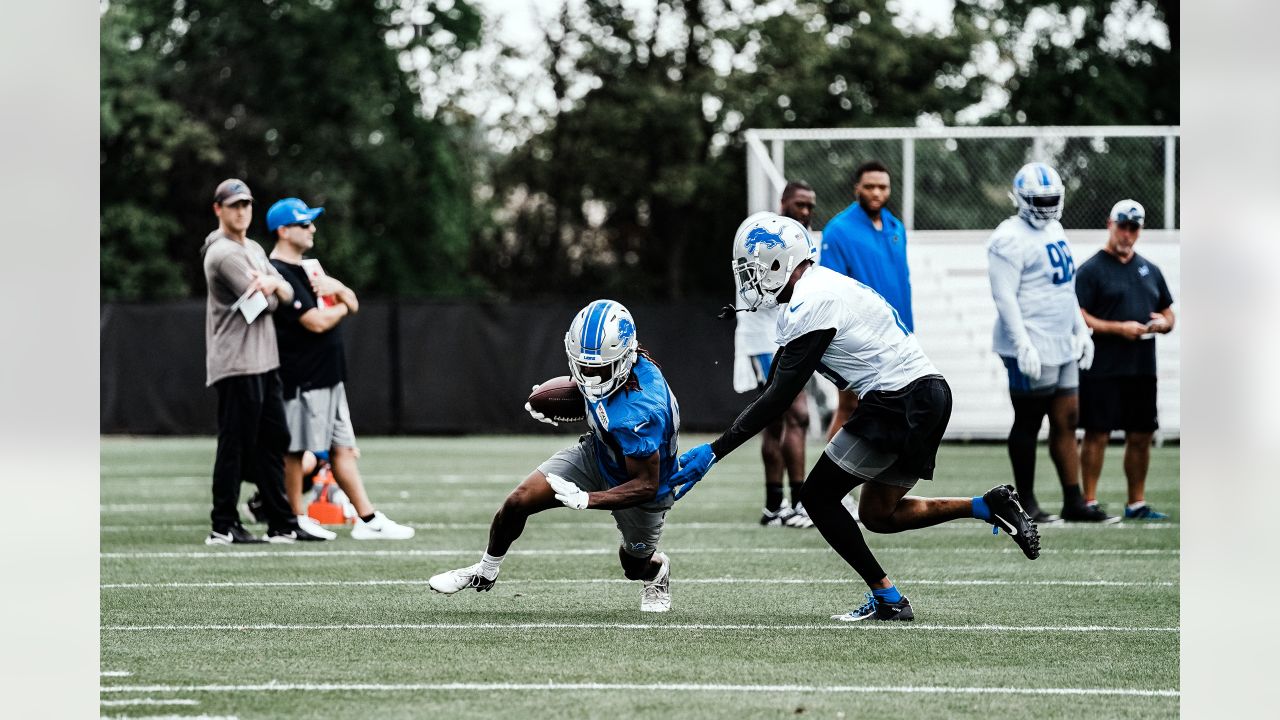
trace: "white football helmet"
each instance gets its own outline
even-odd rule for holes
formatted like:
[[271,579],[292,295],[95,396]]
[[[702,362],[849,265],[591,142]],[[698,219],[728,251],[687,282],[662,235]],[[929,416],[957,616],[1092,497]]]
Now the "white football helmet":
[[760,212],[749,217],[739,227],[734,239],[732,267],[740,296],[747,308],[754,309],[759,307],[772,308],[777,306],[777,295],[786,285],[794,269],[805,260],[817,260],[818,250],[806,228],[796,220],[770,212]]
[[635,324],[629,311],[621,304],[610,300],[602,299],[591,302],[577,314],[565,336],[565,348],[572,376],[585,396],[594,401],[603,399],[625,384],[637,359],[638,346]]
[[1058,173],[1050,166],[1044,163],[1032,162],[1023,166],[1015,176],[1010,195],[1017,207],[1018,215],[1035,228],[1043,228],[1050,222],[1061,218],[1063,209],[1064,186]]

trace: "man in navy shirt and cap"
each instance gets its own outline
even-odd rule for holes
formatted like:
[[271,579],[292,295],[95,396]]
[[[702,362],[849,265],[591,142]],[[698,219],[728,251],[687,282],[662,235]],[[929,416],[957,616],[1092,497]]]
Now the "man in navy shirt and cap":
[[1081,452],[1083,491],[1086,502],[1096,505],[1096,491],[1110,434],[1114,430],[1125,431],[1124,471],[1127,479],[1128,502],[1124,515],[1125,519],[1162,520],[1168,517],[1147,505],[1144,496],[1153,434],[1157,428],[1155,335],[1171,332],[1174,324],[1171,295],[1160,268],[1133,250],[1145,222],[1145,210],[1139,202],[1127,199],[1114,204],[1108,220],[1108,238],[1105,247],[1080,266],[1076,278],[1076,291],[1082,313],[1093,334],[1095,350],[1094,363],[1080,374],[1080,425],[1085,431]]

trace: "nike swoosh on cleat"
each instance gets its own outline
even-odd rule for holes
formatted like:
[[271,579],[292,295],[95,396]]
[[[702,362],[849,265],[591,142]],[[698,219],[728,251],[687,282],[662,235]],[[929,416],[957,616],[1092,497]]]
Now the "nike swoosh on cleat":
[[1001,522],[1005,527],[1007,532],[1012,536],[1017,536],[1018,532],[1016,528],[998,515],[994,517]]

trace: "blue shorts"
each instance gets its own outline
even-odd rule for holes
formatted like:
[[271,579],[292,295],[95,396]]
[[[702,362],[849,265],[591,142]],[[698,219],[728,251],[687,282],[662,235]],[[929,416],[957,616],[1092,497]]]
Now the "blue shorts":
[[752,368],[756,376],[758,387],[762,387],[766,384],[775,354],[766,353],[751,356],[751,362]]
[[1040,377],[1034,382],[1019,370],[1017,360],[1013,358],[1001,356],[1008,373],[1010,394],[1015,396],[1064,395],[1076,394],[1079,386],[1079,370],[1076,360],[1058,365],[1042,365]]

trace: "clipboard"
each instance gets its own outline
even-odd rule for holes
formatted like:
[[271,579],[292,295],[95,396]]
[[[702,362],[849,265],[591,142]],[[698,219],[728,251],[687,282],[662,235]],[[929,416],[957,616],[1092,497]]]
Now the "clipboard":
[[238,309],[248,324],[252,324],[268,306],[268,301],[262,292],[251,287],[243,293],[231,307],[229,311],[234,314]]

